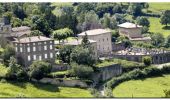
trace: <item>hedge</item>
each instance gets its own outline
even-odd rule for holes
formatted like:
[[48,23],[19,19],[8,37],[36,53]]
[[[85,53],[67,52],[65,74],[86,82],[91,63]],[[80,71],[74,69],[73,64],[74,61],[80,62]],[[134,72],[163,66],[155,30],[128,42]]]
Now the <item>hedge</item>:
[[154,66],[152,66],[145,68],[141,70],[140,69],[136,69],[127,73],[123,74],[120,76],[112,78],[112,79],[105,84],[105,86],[107,89],[111,89],[111,90],[121,83],[127,81],[134,79],[141,79],[150,77],[161,76],[161,75],[170,73],[170,65],[168,66],[163,66],[161,69]]

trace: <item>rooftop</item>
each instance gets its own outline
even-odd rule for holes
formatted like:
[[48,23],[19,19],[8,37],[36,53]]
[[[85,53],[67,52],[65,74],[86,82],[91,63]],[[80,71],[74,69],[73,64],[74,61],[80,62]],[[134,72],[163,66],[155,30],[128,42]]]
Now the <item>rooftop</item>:
[[108,29],[94,29],[92,30],[88,30],[77,35],[82,36],[84,36],[86,31],[87,35],[96,35],[112,32]]
[[117,25],[120,27],[127,28],[138,28],[143,26],[141,26],[133,23],[127,22],[126,22],[122,24]]
[[13,32],[10,34],[14,37],[20,37],[26,34],[27,35],[29,35],[31,32],[31,30],[25,30],[27,31],[14,32]]
[[41,36],[34,36],[32,37],[26,37],[21,39],[17,39],[14,41],[13,42],[25,43],[36,42],[45,41],[54,40],[52,39],[47,37]]
[[149,40],[147,41],[151,40],[151,37],[142,37],[140,38],[130,38],[130,40],[135,41],[146,41]]
[[[65,45],[80,45],[82,43],[82,39],[78,39],[78,40],[69,41],[68,43],[65,43]],[[95,43],[97,41],[92,40],[88,40],[91,42],[89,43]]]
[[31,28],[27,26],[23,26],[19,27],[15,27],[11,29],[13,30],[11,31],[16,32],[24,31],[31,30]]

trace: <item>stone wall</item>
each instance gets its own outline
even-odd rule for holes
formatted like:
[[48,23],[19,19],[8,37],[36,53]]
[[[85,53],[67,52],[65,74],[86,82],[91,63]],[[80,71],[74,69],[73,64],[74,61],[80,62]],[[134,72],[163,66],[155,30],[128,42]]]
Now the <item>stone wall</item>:
[[155,64],[159,64],[166,63],[170,62],[170,52],[166,52],[168,53],[163,53],[151,55],[119,55],[113,54],[112,57],[114,58],[123,59],[131,61],[142,62],[142,58],[145,56],[151,56],[152,58],[152,63]]
[[112,78],[113,77],[121,74],[122,72],[122,68],[119,64],[115,64],[113,65],[102,67],[100,68],[101,80],[104,81],[105,81]]

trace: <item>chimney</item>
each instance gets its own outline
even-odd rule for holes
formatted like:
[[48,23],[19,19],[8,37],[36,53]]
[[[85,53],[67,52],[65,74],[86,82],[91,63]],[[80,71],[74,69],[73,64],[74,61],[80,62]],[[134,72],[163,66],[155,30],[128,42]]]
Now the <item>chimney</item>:
[[29,41],[31,41],[31,38],[29,36]]
[[135,24],[135,25],[137,29],[137,24]]

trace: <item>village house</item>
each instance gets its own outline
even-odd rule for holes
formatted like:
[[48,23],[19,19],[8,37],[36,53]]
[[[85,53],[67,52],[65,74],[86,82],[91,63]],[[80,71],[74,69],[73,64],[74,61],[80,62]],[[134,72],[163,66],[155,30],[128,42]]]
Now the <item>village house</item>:
[[151,40],[151,38],[149,37],[143,37],[142,34],[142,26],[132,23],[128,22],[125,22],[125,23],[118,25],[119,29],[119,34],[122,35],[126,36],[127,37],[132,41],[137,41],[150,42]]
[[[97,59],[98,58],[97,49],[97,42],[93,40],[90,40],[89,38],[90,45],[92,49],[92,53],[93,53],[95,58]],[[83,39],[79,38],[76,40],[70,41],[64,44],[65,45],[69,45],[76,46],[81,45],[82,41],[82,40]]]
[[79,36],[77,37],[81,37],[81,38],[86,35],[84,34],[86,33],[88,37],[88,39],[93,40],[97,42],[97,50],[98,56],[109,55],[112,53],[112,46],[111,35],[111,31],[108,29],[92,29],[94,30],[89,30],[81,33],[77,35]]
[[45,60],[51,62],[49,63],[54,63],[55,61],[55,55],[54,40],[53,39],[42,36],[34,36],[32,37],[24,37],[26,38],[17,39],[14,41],[12,41],[15,48],[16,53],[16,57],[23,63],[25,67],[29,66],[33,61],[38,60]]
[[31,28],[27,26],[19,26],[21,27],[16,27],[12,28],[11,35],[13,38],[21,38],[29,36],[31,33]]

